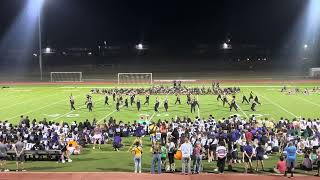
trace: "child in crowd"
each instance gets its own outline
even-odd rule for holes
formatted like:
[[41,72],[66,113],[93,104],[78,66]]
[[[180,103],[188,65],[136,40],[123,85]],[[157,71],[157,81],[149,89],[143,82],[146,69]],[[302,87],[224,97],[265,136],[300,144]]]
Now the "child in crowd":
[[282,156],[280,156],[279,161],[277,163],[275,168],[273,169],[275,173],[280,174],[284,174],[286,170],[286,162],[284,161],[284,157]]
[[165,142],[162,142],[161,147],[161,163],[163,168],[167,171],[169,171],[169,165],[167,168],[167,163],[166,159],[167,161],[167,156],[168,152],[167,147]]

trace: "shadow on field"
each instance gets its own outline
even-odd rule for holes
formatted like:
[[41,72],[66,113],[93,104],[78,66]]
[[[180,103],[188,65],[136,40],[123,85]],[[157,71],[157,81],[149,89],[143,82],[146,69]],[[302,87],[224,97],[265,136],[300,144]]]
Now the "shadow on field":
[[58,169],[65,168],[63,166],[59,167],[58,166],[56,167],[40,166],[42,167],[34,167],[28,168],[28,171],[45,171],[49,170]]
[[109,171],[114,172],[128,172],[129,171],[130,173],[131,169],[121,168],[96,168],[97,170],[111,172]]
[[100,160],[109,159],[107,158],[80,158],[75,161],[79,162],[84,161],[89,161]]

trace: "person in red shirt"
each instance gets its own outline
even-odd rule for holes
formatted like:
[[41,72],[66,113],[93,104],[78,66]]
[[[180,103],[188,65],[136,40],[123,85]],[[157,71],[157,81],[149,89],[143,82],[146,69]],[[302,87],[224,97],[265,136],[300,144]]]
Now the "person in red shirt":
[[246,141],[251,142],[253,138],[253,137],[252,133],[248,130],[245,134]]
[[286,170],[286,162],[284,161],[284,157],[282,156],[280,156],[280,159],[277,163],[276,167],[274,168],[274,172],[278,174],[284,174]]

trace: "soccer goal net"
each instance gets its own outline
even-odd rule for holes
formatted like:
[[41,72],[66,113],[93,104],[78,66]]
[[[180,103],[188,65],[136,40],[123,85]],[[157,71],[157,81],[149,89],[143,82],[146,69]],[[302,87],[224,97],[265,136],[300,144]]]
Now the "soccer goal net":
[[82,80],[82,72],[51,72],[50,74],[51,82],[81,82]]
[[153,84],[152,73],[118,73],[118,84]]
[[310,68],[309,75],[311,78],[320,78],[320,68]]

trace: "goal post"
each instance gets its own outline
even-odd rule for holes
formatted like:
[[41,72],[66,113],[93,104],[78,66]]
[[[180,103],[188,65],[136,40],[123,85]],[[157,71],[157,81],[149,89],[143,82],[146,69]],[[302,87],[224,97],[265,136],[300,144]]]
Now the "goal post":
[[309,76],[312,78],[320,78],[320,67],[316,67],[318,68],[310,68],[309,71]]
[[118,73],[118,84],[153,84],[153,78],[152,73]]
[[82,82],[82,72],[50,72],[50,78],[51,82]]

